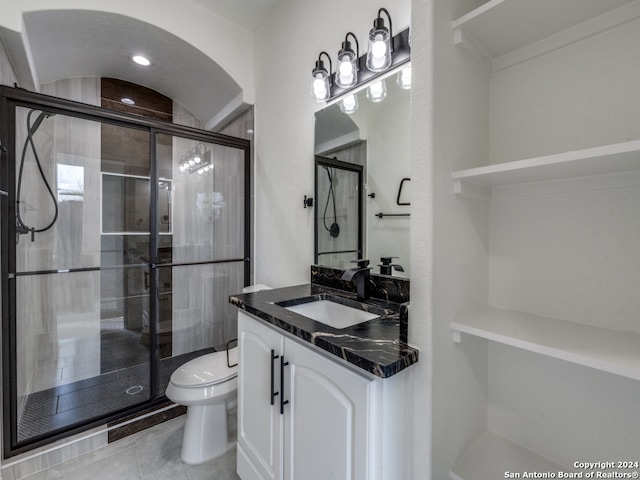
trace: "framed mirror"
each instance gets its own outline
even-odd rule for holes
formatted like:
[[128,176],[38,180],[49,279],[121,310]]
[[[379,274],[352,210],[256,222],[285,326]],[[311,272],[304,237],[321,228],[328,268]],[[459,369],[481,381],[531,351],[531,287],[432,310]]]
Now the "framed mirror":
[[[316,193],[316,217],[314,262],[319,265],[350,269],[355,258],[368,258],[374,273],[409,277],[410,159],[410,90],[399,86],[397,80],[411,63],[382,77],[385,86],[373,85],[380,77],[355,93],[353,100],[344,96],[315,114]],[[340,188],[353,182],[347,174],[349,168],[361,169],[364,182],[360,190]],[[360,243],[356,242],[353,233],[356,224],[362,231]],[[349,227],[350,239],[343,232],[343,224]],[[355,210],[355,197],[362,206]],[[374,96],[383,88],[383,98]],[[353,110],[354,101],[357,108],[351,113],[344,113]],[[337,224],[332,234],[331,229],[333,223]],[[327,172],[327,168],[332,169],[331,176]]]

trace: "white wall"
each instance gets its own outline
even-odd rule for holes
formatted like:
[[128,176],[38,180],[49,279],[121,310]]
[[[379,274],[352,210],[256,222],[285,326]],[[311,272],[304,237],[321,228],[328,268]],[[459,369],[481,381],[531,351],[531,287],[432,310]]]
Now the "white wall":
[[[303,209],[303,195],[313,195],[314,167],[314,113],[324,105],[312,103],[310,96],[311,72],[321,51],[327,51],[334,60],[347,31],[354,32],[361,45],[361,53],[365,52],[367,35],[380,6],[365,0],[342,2],[338,0],[283,0],[255,33],[256,165],[255,177],[256,213],[255,269],[256,281],[274,286],[282,286],[309,282],[309,267],[313,260],[313,234],[314,228],[313,209]],[[410,0],[393,0],[384,4],[392,17],[394,33],[400,32],[410,24]]]
[[637,80],[640,69],[640,57],[637,53],[640,20],[636,19],[617,28],[611,29],[520,65],[492,74],[491,85],[490,142],[491,164],[627,141],[639,138],[638,115],[640,108],[640,84]]

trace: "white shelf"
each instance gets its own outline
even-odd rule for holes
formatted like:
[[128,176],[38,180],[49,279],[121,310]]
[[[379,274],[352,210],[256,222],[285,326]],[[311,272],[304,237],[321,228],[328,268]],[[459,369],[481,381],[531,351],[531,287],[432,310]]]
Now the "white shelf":
[[453,321],[454,340],[459,341],[461,332],[552,357],[630,378],[640,381],[640,335],[622,332],[509,310],[489,308],[465,315]]
[[505,478],[505,472],[521,473],[528,472],[544,473],[549,472],[570,471],[551,461],[490,432],[484,432],[458,460],[451,471],[451,479],[456,480],[493,480]]
[[463,170],[457,171],[452,174],[455,192],[464,194],[472,190],[474,195],[492,197],[492,188],[503,186],[572,178],[585,177],[626,172],[640,170],[640,140],[628,142],[551,155]]
[[496,71],[552,51],[628,21],[640,15],[640,5],[638,1],[628,0],[492,0],[453,22],[454,40],[456,44],[465,47],[475,56],[480,58],[491,70]]

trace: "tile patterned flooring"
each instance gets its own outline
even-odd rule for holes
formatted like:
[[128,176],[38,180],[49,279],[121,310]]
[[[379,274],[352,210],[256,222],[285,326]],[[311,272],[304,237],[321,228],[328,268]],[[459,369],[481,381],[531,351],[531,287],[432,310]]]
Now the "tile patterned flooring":
[[187,480],[240,480],[236,473],[236,453],[235,449],[218,458],[200,465],[192,466],[184,464],[180,458],[184,421],[186,417],[184,415],[112,443],[102,448],[24,478],[20,480]]
[[[23,412],[18,423],[18,440],[22,441],[102,415],[149,400],[149,363],[130,367],[34,393],[28,395]],[[213,352],[213,348],[206,349],[160,360],[160,391],[164,392],[174,370],[184,363],[198,356]]]

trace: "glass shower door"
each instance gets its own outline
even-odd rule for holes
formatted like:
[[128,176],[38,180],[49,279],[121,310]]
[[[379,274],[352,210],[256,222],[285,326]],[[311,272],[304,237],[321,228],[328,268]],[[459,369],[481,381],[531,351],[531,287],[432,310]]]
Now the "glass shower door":
[[236,338],[237,326],[236,311],[228,302],[229,295],[240,292],[245,283],[245,150],[208,142],[201,139],[159,134],[156,139],[158,166],[157,206],[169,205],[167,221],[170,225],[171,241],[166,240],[166,232],[158,231],[159,248],[157,262],[158,292],[158,312],[157,339],[160,353],[159,394],[163,394],[173,370],[186,361],[202,354],[225,349],[228,342]]
[[[121,138],[135,138],[135,148],[126,152],[126,159],[105,150],[105,125],[100,122],[16,106],[16,151],[15,342],[14,346],[15,380],[12,384],[16,418],[15,443],[21,444],[147,401],[151,398],[150,383],[150,351],[142,340],[143,313],[149,304],[149,296],[143,286],[148,277],[150,190],[150,132],[121,126],[107,125],[110,131]],[[138,168],[133,175],[126,166],[133,164]]]
[[0,164],[0,188],[9,192],[2,200],[2,342],[4,455],[8,457],[166,403],[164,393],[171,374],[179,365],[200,354],[223,349],[236,335],[236,310],[228,303],[228,296],[239,292],[250,279],[249,141],[10,88],[1,87],[0,95],[0,134],[6,149]]

